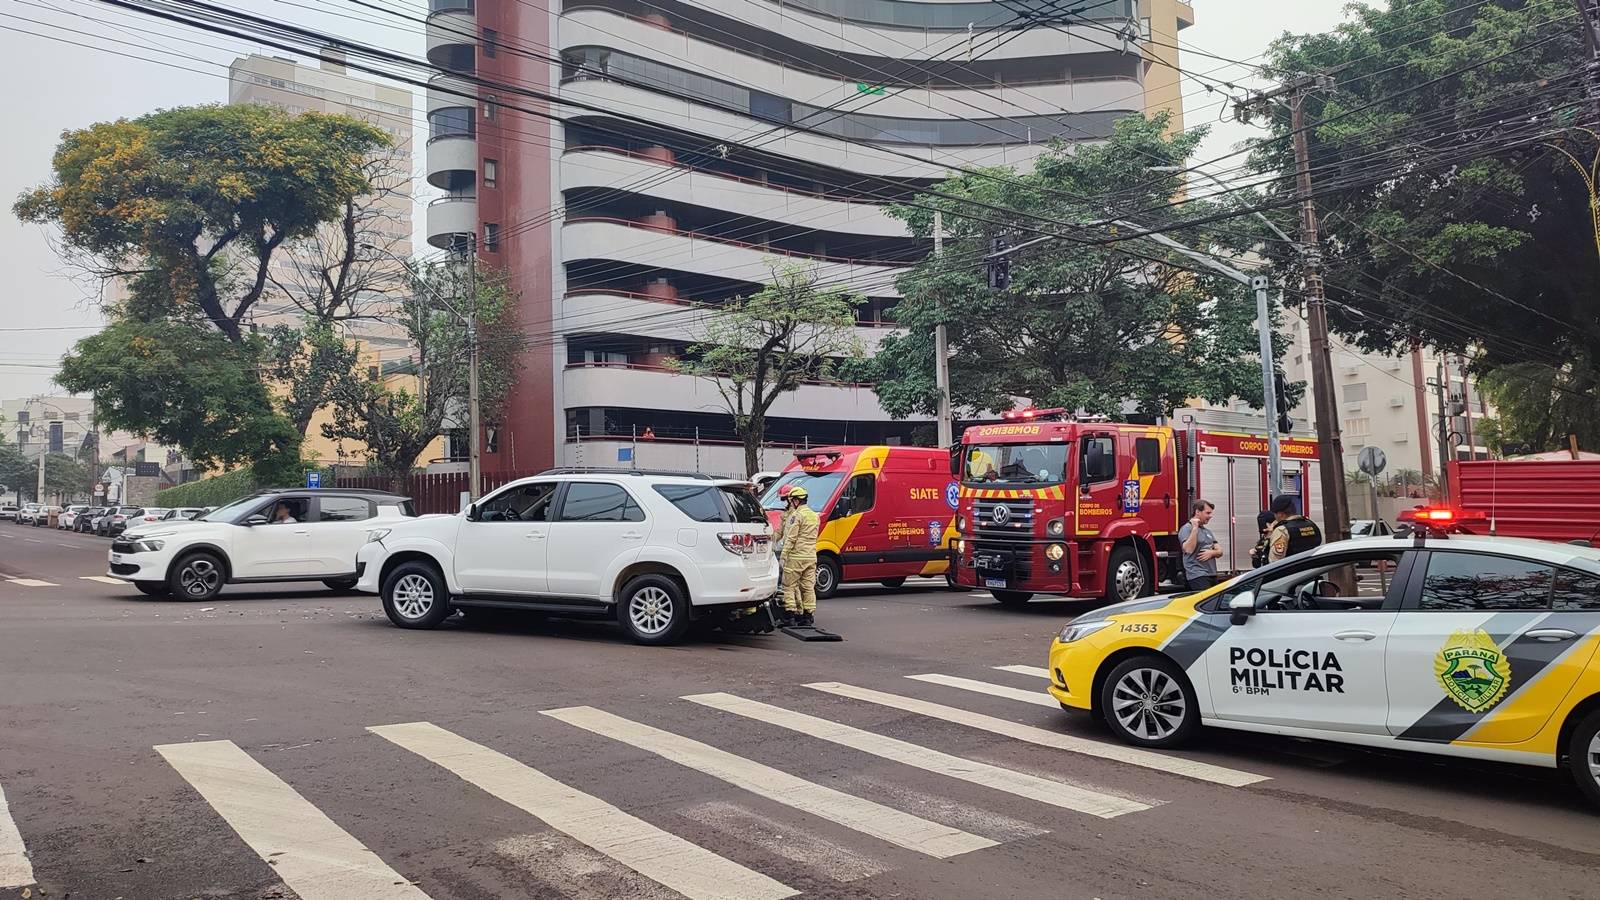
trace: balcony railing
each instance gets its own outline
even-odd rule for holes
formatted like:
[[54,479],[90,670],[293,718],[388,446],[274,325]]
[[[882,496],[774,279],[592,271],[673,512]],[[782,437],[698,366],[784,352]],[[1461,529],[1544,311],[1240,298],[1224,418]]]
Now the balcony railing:
[[475,0],[429,0],[428,6],[430,14],[437,13],[462,12],[470,14],[475,12]]
[[[614,289],[596,288],[569,288],[564,295],[564,299],[572,299],[582,296],[611,296],[629,298],[647,302],[662,303],[697,309],[715,310],[720,305],[714,301],[709,301],[680,298],[668,298],[652,294]],[[896,328],[900,326],[896,323],[879,320],[862,319],[858,316],[856,323],[858,327],[881,328]]]
[[[689,375],[671,366],[597,361],[568,361],[565,369],[589,369],[594,368],[617,369],[660,373],[690,377],[702,377],[697,375]],[[800,383],[808,385],[852,389],[870,389],[875,386],[871,383],[859,383],[820,379],[802,379]]]
[[889,261],[843,257],[789,250],[762,244],[751,243],[699,232],[675,228],[665,228],[633,220],[590,216],[579,216],[565,218],[565,224],[596,223],[614,224],[661,234],[675,235],[753,250],[759,252],[840,264],[889,268],[907,268],[916,261]]
[[866,206],[878,206],[876,202],[862,199],[858,195],[808,190],[736,175],[718,170],[676,161],[669,162],[651,154],[602,145],[579,145],[565,148],[563,153],[590,152],[604,152],[648,161],[664,166],[707,174],[722,179],[779,191],[790,194],[845,203],[850,203]]

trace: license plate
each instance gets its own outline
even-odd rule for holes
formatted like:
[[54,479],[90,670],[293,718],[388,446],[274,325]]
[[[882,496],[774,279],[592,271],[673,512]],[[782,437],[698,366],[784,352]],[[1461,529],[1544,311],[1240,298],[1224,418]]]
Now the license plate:
[[1007,587],[1007,581],[1002,578],[984,578],[984,587],[989,588],[994,588],[1003,589]]
[[123,559],[122,555],[117,553],[111,553],[109,559],[111,564],[120,564]]

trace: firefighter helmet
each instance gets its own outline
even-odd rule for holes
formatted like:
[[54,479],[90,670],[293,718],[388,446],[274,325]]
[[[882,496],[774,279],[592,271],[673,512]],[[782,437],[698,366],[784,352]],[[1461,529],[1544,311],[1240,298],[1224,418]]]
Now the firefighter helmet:
[[796,499],[804,501],[808,497],[808,493],[804,487],[796,486],[792,486],[786,496],[786,499]]

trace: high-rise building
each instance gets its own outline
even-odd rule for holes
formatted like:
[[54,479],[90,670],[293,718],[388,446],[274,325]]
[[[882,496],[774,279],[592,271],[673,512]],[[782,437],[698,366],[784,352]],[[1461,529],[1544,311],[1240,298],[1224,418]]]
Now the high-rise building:
[[[428,182],[442,193],[427,208],[426,240],[444,251],[473,247],[484,264],[505,270],[519,295],[524,362],[503,428],[487,436],[484,468],[530,468],[554,463],[692,465],[708,471],[741,471],[731,425],[715,384],[676,373],[669,364],[694,339],[706,310],[726,298],[758,290],[774,261],[807,266],[821,282],[862,294],[858,334],[870,350],[892,327],[897,275],[931,250],[881,207],[941,180],[953,166],[1028,165],[1052,139],[1102,141],[1120,116],[1168,110],[1182,128],[1176,53],[1177,32],[1193,22],[1192,8],[1174,0],[1118,0],[1072,5],[1047,23],[1024,18],[1004,3],[903,0],[572,0],[548,6],[507,0],[431,0],[426,37],[428,59],[442,70],[428,90]],[[868,387],[819,382],[779,398],[766,420],[773,443],[908,442],[931,423],[891,420]]]

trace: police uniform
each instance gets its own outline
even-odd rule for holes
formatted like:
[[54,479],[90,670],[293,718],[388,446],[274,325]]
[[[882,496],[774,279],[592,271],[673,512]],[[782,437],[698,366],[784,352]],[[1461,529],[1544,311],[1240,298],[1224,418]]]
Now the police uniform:
[[820,526],[817,514],[803,503],[787,513],[783,519],[781,560],[785,610],[793,615],[809,615],[815,613],[816,548]]
[[[1319,526],[1303,515],[1294,515],[1275,526],[1269,542],[1271,548],[1269,552],[1270,562],[1284,559],[1314,548],[1322,544],[1322,537]],[[1279,553],[1278,546],[1280,541],[1279,532],[1284,532],[1286,536],[1283,551]]]

